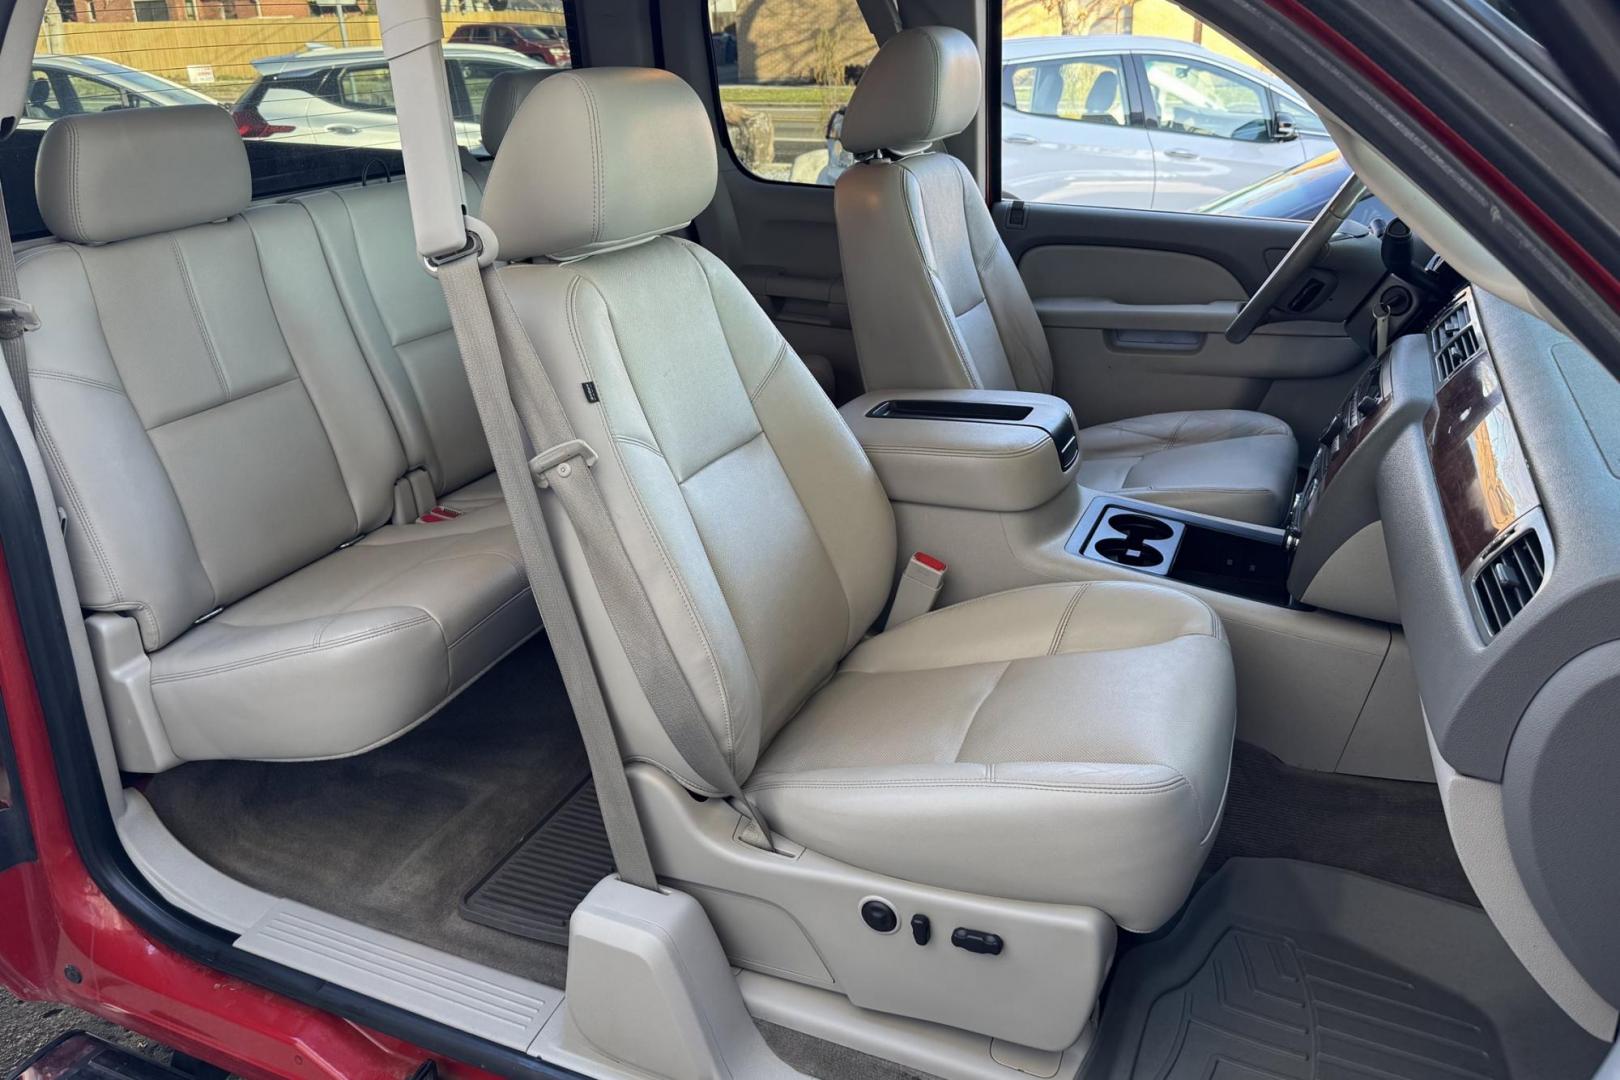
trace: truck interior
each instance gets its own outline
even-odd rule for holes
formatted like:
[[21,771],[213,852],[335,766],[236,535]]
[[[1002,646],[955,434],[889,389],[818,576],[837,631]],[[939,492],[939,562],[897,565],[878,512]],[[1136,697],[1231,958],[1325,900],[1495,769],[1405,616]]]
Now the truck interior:
[[[1620,152],[1526,20],[1476,2],[1410,4],[1406,32],[1360,42],[1390,70],[1422,41],[1437,84],[1376,78],[1284,17],[1328,5],[1191,2],[1188,16],[1238,42],[1333,140],[1348,176],[1309,221],[1009,198],[1007,118],[1041,108],[1090,130],[1205,140],[1226,105],[1183,56],[1172,97],[1135,52],[1099,75],[1020,75],[1002,59],[1020,5],[957,0],[824,3],[858,62],[809,131],[765,123],[741,76],[768,21],[801,18],[791,0],[751,0],[734,26],[712,0],[577,0],[547,33],[563,63],[489,72],[445,65],[439,4],[381,0],[380,72],[392,71],[393,134],[374,142],[275,137],[276,118],[199,102],[43,112],[41,4],[18,0],[0,45],[0,176],[17,264],[4,385],[7,565],[50,597],[62,687],[51,735],[92,864],[164,939],[255,982],[504,1075],[882,1078],[1356,1077],[1545,1080],[1593,1076],[1614,1041],[1620,996],[1615,695],[1620,689],[1620,396],[1616,316],[1521,206],[1481,192],[1486,167],[1509,170],[1508,142],[1444,145],[1407,120],[1473,96],[1582,186],[1586,214],[1619,204]],[[504,380],[481,380],[447,282],[474,260]],[[433,199],[467,222],[467,248],[423,262]],[[1274,113],[1256,139],[1286,144],[1303,118]],[[334,57],[332,86],[361,86],[361,59]],[[580,686],[592,687],[610,726],[588,726]],[[1350,216],[1370,196],[1391,210],[1371,227]],[[570,643],[540,593],[577,615]]]

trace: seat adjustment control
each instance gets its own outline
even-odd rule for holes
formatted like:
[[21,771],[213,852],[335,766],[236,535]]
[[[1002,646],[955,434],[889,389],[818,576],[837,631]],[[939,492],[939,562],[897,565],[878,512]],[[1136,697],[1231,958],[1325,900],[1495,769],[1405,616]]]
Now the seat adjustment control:
[[970,952],[987,955],[999,955],[1003,948],[1003,940],[998,934],[958,926],[953,932],[951,938],[952,945]]
[[894,933],[898,927],[898,917],[892,906],[887,902],[879,898],[870,898],[862,902],[860,910],[863,921],[873,930],[882,934]]
[[910,924],[913,939],[917,945],[924,946],[928,944],[931,938],[931,923],[929,917],[923,914],[915,914],[911,917]]

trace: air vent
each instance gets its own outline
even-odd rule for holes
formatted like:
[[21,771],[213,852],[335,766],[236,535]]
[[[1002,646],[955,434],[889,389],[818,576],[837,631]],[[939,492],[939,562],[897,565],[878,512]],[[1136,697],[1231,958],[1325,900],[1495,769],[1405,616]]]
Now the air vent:
[[1434,355],[1438,380],[1443,383],[1465,364],[1482,350],[1482,342],[1468,297],[1464,296],[1430,328],[1430,340]]
[[1475,594],[1485,626],[1493,636],[1501,631],[1523,608],[1540,587],[1545,576],[1546,561],[1540,537],[1536,531],[1528,530],[1512,541],[1484,565],[1474,582]]

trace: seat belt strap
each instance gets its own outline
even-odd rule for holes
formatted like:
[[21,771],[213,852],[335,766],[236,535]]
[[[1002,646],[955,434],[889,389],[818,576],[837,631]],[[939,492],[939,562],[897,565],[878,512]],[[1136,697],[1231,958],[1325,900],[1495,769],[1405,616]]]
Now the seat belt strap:
[[508,368],[509,386],[531,439],[552,446],[530,461],[538,484],[554,492],[578,536],[603,602],[645,696],[678,754],[705,785],[729,799],[755,823],[768,849],[775,850],[773,835],[764,817],[743,790],[676,657],[630,559],[593,474],[596,452],[576,437],[562,401],[522,325],[495,269],[484,271],[485,298]]
[[436,267],[481,424],[486,432],[501,489],[507,502],[527,575],[584,742],[609,843],[620,878],[632,884],[657,890],[657,880],[602,691],[580,624],[542,515],[538,492],[529,469],[520,422],[509,392],[475,252]]
[[34,308],[21,299],[15,253],[4,203],[4,191],[0,187],[0,347],[3,351],[8,372],[30,427],[34,422],[31,387],[23,334],[38,328],[40,323]]

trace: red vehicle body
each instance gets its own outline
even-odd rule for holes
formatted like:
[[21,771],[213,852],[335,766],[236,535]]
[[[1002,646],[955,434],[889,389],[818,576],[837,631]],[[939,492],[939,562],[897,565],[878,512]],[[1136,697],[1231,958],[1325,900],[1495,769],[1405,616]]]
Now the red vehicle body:
[[556,67],[568,67],[571,63],[571,51],[563,27],[541,26],[524,23],[480,23],[459,26],[450,37],[448,41],[499,46],[530,56]]
[[[441,1075],[471,1077],[495,1075],[206,966],[165,944],[112,902],[92,877],[75,833],[24,635],[12,575],[0,556],[0,697],[9,731],[18,791],[7,791],[0,772],[0,811],[11,801],[25,806],[34,858],[0,870],[0,983],[21,998],[68,1003],[246,1077],[402,1078],[431,1060]],[[1367,80],[1400,104],[1435,140],[1471,163],[1478,179],[1531,220],[1598,292],[1620,309],[1620,281],[1408,90],[1390,80],[1363,52],[1295,0],[1268,0],[1303,32],[1333,49]],[[459,27],[450,40],[501,44],[552,63],[569,63],[568,41],[530,39],[514,31],[538,29],[520,24],[487,23]]]

